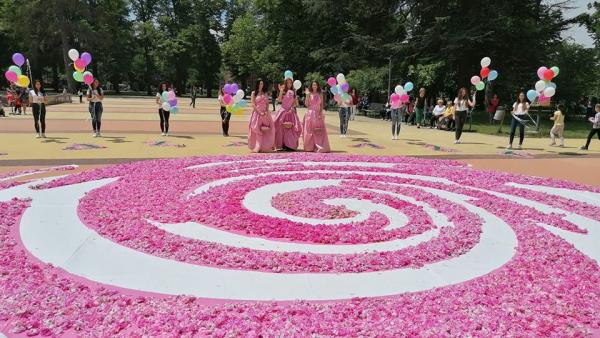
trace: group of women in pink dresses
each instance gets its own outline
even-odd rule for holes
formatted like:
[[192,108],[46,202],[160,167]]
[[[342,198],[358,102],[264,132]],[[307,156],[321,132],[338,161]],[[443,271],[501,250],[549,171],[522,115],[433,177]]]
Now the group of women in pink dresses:
[[251,97],[253,110],[249,125],[248,148],[254,152],[270,152],[279,150],[290,151],[298,150],[300,137],[303,137],[304,150],[308,152],[330,152],[330,147],[323,114],[323,96],[320,86],[316,81],[312,83],[310,89],[306,90],[305,106],[309,109],[301,123],[296,110],[298,103],[292,80],[287,78],[283,84],[279,85],[279,94],[277,100],[281,105],[274,119],[269,111],[269,98],[266,81],[258,80]]

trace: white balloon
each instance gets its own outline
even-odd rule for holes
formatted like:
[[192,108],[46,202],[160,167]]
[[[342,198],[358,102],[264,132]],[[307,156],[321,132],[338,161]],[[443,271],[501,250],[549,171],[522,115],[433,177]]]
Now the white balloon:
[[399,95],[402,95],[404,93],[404,89],[401,85],[397,85],[394,90],[395,93]]
[[535,90],[538,92],[540,92],[544,90],[545,87],[546,89],[546,84],[544,80],[540,80],[536,82],[535,86]]
[[301,88],[302,84],[300,80],[295,80],[293,84],[294,89],[298,90],[299,89]]
[[556,92],[555,88],[551,87],[546,87],[548,88],[544,89],[544,96],[549,97],[550,97],[554,96]]
[[486,57],[482,58],[482,59],[480,63],[482,68],[488,67],[491,63],[491,59],[489,57]]
[[171,107],[171,105],[167,102],[163,102],[162,105],[162,109],[165,111],[170,111]]
[[75,49],[71,49],[68,52],[68,54],[69,58],[73,61],[77,61],[75,60],[79,59],[79,52]]
[[236,97],[240,99],[240,100],[244,98],[245,94],[245,93],[242,89],[238,89],[238,90],[235,95],[234,97]]
[[340,73],[336,76],[336,79],[339,84],[340,83],[344,83],[346,81],[345,76],[344,74]]

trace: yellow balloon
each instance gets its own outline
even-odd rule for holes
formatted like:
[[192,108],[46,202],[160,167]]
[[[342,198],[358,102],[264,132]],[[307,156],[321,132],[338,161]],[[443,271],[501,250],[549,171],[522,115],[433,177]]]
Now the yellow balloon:
[[24,75],[20,75],[19,77],[18,75],[18,79],[16,83],[16,84],[21,87],[28,87],[30,83],[30,79],[26,76]]
[[232,106],[230,105],[226,105],[226,111],[231,113],[232,111]]
[[76,71],[77,70],[79,72],[83,72],[85,70],[85,66],[84,68],[79,68],[75,63],[73,64]]

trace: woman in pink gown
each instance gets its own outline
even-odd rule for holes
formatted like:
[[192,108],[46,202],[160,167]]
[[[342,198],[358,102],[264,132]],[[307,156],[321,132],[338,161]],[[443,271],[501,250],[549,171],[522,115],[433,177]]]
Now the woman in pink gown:
[[279,93],[278,100],[281,104],[274,121],[275,131],[275,145],[276,149],[281,149],[289,151],[298,150],[299,140],[302,133],[302,126],[296,111],[297,101],[296,95],[293,86],[293,81],[290,79],[286,79],[284,84],[279,85]]
[[325,124],[325,118],[323,112],[323,103],[322,92],[319,83],[314,80],[311,85],[311,89],[306,89],[305,104],[308,109],[303,122],[304,127],[303,130],[304,150],[308,152],[330,152],[330,147]]
[[274,123],[271,114],[268,109],[269,103],[269,98],[266,92],[267,85],[263,80],[259,79],[256,84],[255,89],[252,93],[251,98],[251,102],[254,108],[249,124],[248,141],[248,146],[251,151],[256,152],[272,152],[274,149],[275,134]]

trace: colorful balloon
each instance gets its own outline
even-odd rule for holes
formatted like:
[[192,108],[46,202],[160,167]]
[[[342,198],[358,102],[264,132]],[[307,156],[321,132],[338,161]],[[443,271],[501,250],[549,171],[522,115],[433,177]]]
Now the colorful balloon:
[[176,114],[179,110],[177,106],[171,106],[170,108],[170,112],[174,114]]
[[531,103],[532,102],[538,97],[538,92],[535,90],[530,89],[527,93],[527,97]]
[[13,72],[17,74],[17,76],[23,75],[22,74],[22,72],[20,68],[16,66],[13,65],[9,67],[8,70]]
[[78,58],[79,60],[79,52],[75,49],[70,49],[68,52],[68,56],[74,63]]
[[471,79],[471,83],[476,86],[477,84],[481,82],[481,78],[478,76],[473,76]]
[[8,81],[14,83],[18,81],[18,74],[10,70],[8,70],[5,72],[5,76]]
[[480,64],[482,68],[484,68],[489,67],[489,66],[491,63],[491,58],[489,57],[485,57],[481,59]]
[[170,90],[167,92],[167,96],[169,100],[174,100],[176,97],[176,95],[174,91],[172,90]]
[[555,77],[557,77],[560,71],[559,67],[555,66],[551,67],[552,72],[553,70],[554,76]]
[[169,100],[168,103],[169,103],[171,107],[173,107],[177,105],[177,99],[171,99],[173,100]]
[[401,95],[404,93],[404,89],[403,86],[399,85],[398,85],[396,87],[395,85],[394,91],[396,94]]
[[85,67],[91,63],[92,59],[91,53],[85,52],[81,54],[80,58],[83,62]]
[[484,82],[480,82],[475,85],[475,86],[478,91],[480,91],[484,89],[485,88],[485,84]]
[[535,83],[535,90],[538,92],[540,92],[544,90],[546,86],[546,84],[544,80],[540,80]]
[[169,100],[169,98],[168,91],[163,91],[161,95],[161,101],[166,102],[170,101]]
[[490,73],[490,69],[487,67],[485,67],[481,69],[480,74],[481,78],[483,79],[487,77]]
[[226,83],[223,88],[224,95],[225,94],[229,94],[231,91],[231,84],[227,83]]
[[350,88],[349,84],[346,82],[345,84],[344,82],[341,86],[342,91],[344,92],[348,92],[348,91]]
[[335,86],[337,83],[336,79],[333,77],[329,77],[327,80],[328,85],[331,87]]
[[549,81],[553,79],[554,77],[554,72],[550,69],[546,69],[543,74],[543,79]]
[[73,73],[73,78],[78,82],[82,82],[84,81],[83,74],[84,73],[76,71],[74,72]]
[[341,98],[340,94],[335,94],[334,96],[334,100],[339,103],[341,103]]
[[88,72],[87,72],[83,74],[83,82],[88,85],[90,85],[94,82],[94,78],[92,74]]
[[19,86],[24,88],[29,86],[30,82],[30,80],[27,76],[23,75],[19,75],[16,84]]
[[346,82],[345,75],[341,73],[339,73],[336,77],[337,82],[341,84],[342,83]]
[[546,88],[551,87],[556,89],[557,87],[557,86],[554,82],[550,82],[546,84]]
[[539,68],[538,67],[537,74],[540,80],[543,80],[544,78],[544,74],[547,69],[547,68],[543,66]]
[[497,71],[496,70],[492,70],[492,72],[491,70],[488,76],[488,81],[492,81],[496,79],[497,79],[498,75],[499,75]]
[[14,53],[12,56],[12,60],[14,64],[20,67],[24,64],[25,60],[25,57],[20,53]]
[[544,89],[544,96],[546,97],[550,97],[554,96],[556,92],[555,88],[551,87],[548,87]]
[[286,70],[284,73],[284,79],[293,79],[293,72],[290,70]]
[[74,62],[74,67],[77,71],[82,72],[85,70],[85,64],[83,60],[79,59]]
[[167,102],[163,102],[161,106],[164,111],[170,111],[171,109],[171,105]]
[[233,99],[231,95],[229,94],[225,94],[223,97],[223,102],[228,105],[229,105],[233,103]]
[[230,91],[229,93],[233,95],[235,95],[239,89],[239,87],[237,83],[233,83],[233,85],[232,83],[230,87]]
[[408,92],[409,92],[414,88],[414,84],[413,83],[409,81],[410,82],[405,83],[404,88],[405,91]]
[[404,94],[400,96],[400,98],[401,102],[406,103],[408,103],[410,99],[409,95],[408,94]]
[[330,89],[331,93],[335,95],[338,94],[337,87],[337,85],[333,86]]

